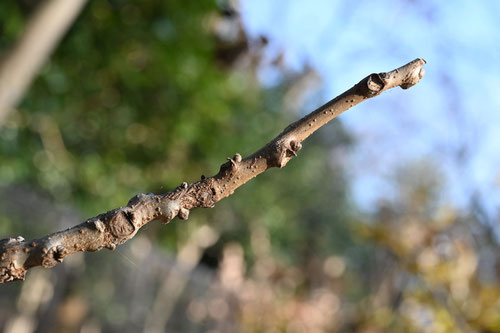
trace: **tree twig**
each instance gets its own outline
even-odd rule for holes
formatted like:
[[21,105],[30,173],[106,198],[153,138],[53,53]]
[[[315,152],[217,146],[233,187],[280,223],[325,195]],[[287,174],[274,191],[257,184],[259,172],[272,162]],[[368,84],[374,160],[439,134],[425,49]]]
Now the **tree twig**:
[[255,153],[245,158],[237,154],[222,165],[217,175],[189,184],[185,182],[170,192],[163,194],[140,194],[133,197],[126,206],[109,211],[69,229],[51,234],[35,240],[26,241],[20,236],[16,238],[8,238],[0,240],[0,283],[23,279],[28,269],[35,266],[52,267],[69,255],[81,251],[98,251],[104,248],[112,249],[134,237],[140,228],[155,219],[167,223],[177,216],[183,220],[187,219],[192,208],[198,207],[211,208],[220,200],[234,193],[236,189],[261,173],[272,167],[282,168],[301,148],[301,142],[321,127],[351,107],[369,98],[374,97],[386,90],[399,86],[406,89],[418,83],[424,74],[423,66],[426,62],[422,59],[417,59],[390,72],[369,75],[350,89],[301,119],[291,124],[278,136]]

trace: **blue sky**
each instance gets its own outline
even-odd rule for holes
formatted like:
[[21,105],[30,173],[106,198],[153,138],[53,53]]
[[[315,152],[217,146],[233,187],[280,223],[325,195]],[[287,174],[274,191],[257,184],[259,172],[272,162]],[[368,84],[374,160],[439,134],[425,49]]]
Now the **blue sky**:
[[[366,210],[370,210],[379,198],[394,195],[393,178],[397,169],[420,160],[431,160],[436,169],[440,170],[445,187],[442,200],[459,207],[467,203],[472,193],[479,194],[492,216],[500,207],[500,158],[498,152],[500,139],[500,2],[495,0],[485,1],[408,1],[384,0],[380,1],[288,0],[239,0],[246,30],[253,36],[266,35],[271,41],[268,53],[275,54],[284,51],[286,64],[291,68],[299,70],[308,63],[321,75],[323,85],[320,104],[334,97],[354,84],[369,73],[390,70],[419,57],[427,60],[425,79],[407,91],[397,89],[362,104],[340,116],[342,121],[356,137],[358,143],[356,149],[345,156],[349,161],[349,172],[354,178],[352,193],[357,202]],[[262,80],[272,82],[273,77],[264,74]]]

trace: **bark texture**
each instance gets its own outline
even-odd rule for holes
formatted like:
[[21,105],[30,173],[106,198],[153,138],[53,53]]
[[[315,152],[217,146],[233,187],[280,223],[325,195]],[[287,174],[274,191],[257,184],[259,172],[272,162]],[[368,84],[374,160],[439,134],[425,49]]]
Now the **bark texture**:
[[321,127],[351,107],[369,98],[374,97],[386,90],[399,86],[406,89],[418,83],[424,74],[423,66],[426,62],[422,59],[418,59],[390,72],[369,75],[345,92],[306,116],[290,125],[278,136],[255,153],[245,158],[238,154],[221,165],[219,172],[214,176],[189,184],[185,182],[166,194],[138,194],[131,199],[126,206],[109,211],[69,229],[51,234],[38,239],[27,241],[22,237],[0,239],[0,283],[24,279],[28,269],[35,266],[53,267],[67,256],[80,251],[96,251],[106,248],[113,250],[119,245],[134,237],[140,228],[154,220],[159,220],[164,223],[168,223],[177,216],[183,220],[188,219],[190,210],[197,207],[211,208],[220,200],[234,193],[236,189],[261,173],[272,167],[284,167],[290,159],[297,155],[302,146],[301,142]]

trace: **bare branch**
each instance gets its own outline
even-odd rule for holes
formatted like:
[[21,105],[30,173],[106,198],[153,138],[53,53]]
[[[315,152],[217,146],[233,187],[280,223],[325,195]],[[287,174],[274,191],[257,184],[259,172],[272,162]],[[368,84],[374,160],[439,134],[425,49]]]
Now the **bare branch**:
[[176,216],[184,220],[188,219],[189,211],[196,207],[212,208],[220,200],[234,193],[236,189],[261,173],[272,167],[284,167],[287,163],[301,148],[301,142],[321,127],[349,108],[367,99],[378,95],[384,91],[397,86],[406,89],[419,82],[425,73],[422,67],[426,62],[422,59],[417,59],[391,72],[369,75],[353,87],[303,118],[288,126],[284,131],[258,151],[243,159],[239,153],[222,165],[217,175],[189,184],[185,182],[170,192],[163,194],[140,194],[133,197],[126,206],[109,211],[72,228],[30,241],[26,241],[21,237],[0,240],[0,283],[23,279],[28,269],[35,266],[52,267],[69,255],[81,251],[96,251],[106,248],[113,250],[119,245],[134,237],[140,228],[155,219],[167,224]]
[[39,6],[39,7],[28,23],[23,34],[16,45],[6,57],[0,66],[0,126],[12,108],[14,108],[23,96],[35,76],[48,57],[83,7],[87,0],[47,0]]

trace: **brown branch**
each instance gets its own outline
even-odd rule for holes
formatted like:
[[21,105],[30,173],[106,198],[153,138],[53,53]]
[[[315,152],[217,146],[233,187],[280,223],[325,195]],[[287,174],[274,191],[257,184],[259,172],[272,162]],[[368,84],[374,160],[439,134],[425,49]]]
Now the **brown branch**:
[[52,267],[69,255],[81,251],[98,251],[104,248],[112,249],[132,238],[142,226],[154,220],[159,220],[166,224],[176,216],[184,220],[188,218],[190,209],[197,207],[214,207],[215,203],[232,194],[239,187],[266,170],[273,167],[284,167],[287,163],[301,148],[301,142],[321,127],[349,108],[367,99],[378,95],[384,91],[397,86],[406,89],[419,82],[425,73],[422,67],[426,62],[422,59],[417,59],[391,72],[369,75],[353,87],[303,118],[293,123],[274,139],[258,151],[243,159],[239,153],[222,165],[217,175],[190,184],[184,183],[168,193],[156,195],[139,194],[133,197],[126,206],[115,209],[88,220],[72,228],[30,241],[26,241],[21,237],[0,240],[0,283],[23,279],[28,269],[35,266]]

